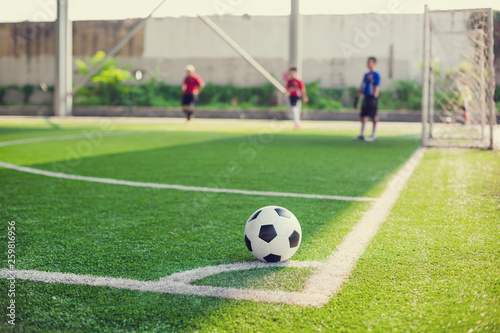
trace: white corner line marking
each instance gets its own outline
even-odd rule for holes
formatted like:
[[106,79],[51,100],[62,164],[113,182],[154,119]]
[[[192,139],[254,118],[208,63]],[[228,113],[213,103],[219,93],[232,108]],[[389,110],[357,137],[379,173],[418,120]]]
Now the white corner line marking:
[[14,270],[0,269],[0,278],[12,278],[37,282],[84,285],[151,292],[184,295],[206,296],[229,299],[279,303],[307,306],[320,306],[329,300],[323,295],[305,294],[301,292],[274,291],[257,289],[243,289],[224,287],[201,286],[189,284],[193,281],[198,280],[210,275],[233,271],[277,267],[295,267],[300,268],[313,267],[320,267],[325,264],[318,262],[310,262],[290,261],[271,264],[256,261],[205,267],[175,274],[155,281],[141,281],[130,279],[103,277],[98,277],[90,275],[81,275],[66,273],[48,272],[32,270]]

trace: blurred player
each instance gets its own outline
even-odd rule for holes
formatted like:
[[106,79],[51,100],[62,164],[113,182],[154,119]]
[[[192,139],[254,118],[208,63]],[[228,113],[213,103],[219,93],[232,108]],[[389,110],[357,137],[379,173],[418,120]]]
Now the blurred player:
[[197,101],[198,94],[202,91],[205,85],[204,81],[195,73],[195,67],[192,65],[188,65],[186,68],[187,74],[183,81],[182,88],[182,94],[183,92],[182,101],[182,108],[186,116],[187,120],[187,124],[191,124],[191,119],[193,116],[194,111],[194,107]]
[[467,111],[471,110],[470,109],[469,105],[473,98],[471,90],[465,81],[460,81],[457,83],[459,90],[460,107],[463,117],[464,124],[467,124],[468,120],[468,115]]
[[[378,98],[380,91],[380,82],[381,80],[380,75],[376,70],[376,57],[368,57],[367,66],[369,70],[364,76],[361,85],[358,90],[354,102],[354,107],[357,108],[359,97],[362,93],[364,96],[363,103],[361,109],[360,117],[361,123],[361,132],[359,136],[355,137],[355,140],[374,141],[377,137],[376,133],[377,117]],[[364,131],[368,116],[372,119],[373,125],[372,135],[371,138],[365,138]]]
[[294,66],[290,66],[289,71],[289,76],[286,87],[287,91],[287,95],[289,98],[291,110],[294,118],[294,129],[299,129],[300,125],[300,114],[301,112],[300,108],[301,104],[300,103],[301,99],[304,103],[308,103],[308,99],[305,86],[302,80],[297,77],[297,68]]

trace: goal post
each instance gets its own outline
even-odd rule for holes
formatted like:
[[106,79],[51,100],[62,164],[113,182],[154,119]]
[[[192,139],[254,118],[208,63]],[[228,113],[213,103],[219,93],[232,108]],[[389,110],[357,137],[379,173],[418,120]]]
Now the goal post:
[[493,45],[493,9],[478,9],[431,11],[426,5],[424,15],[422,107],[422,146],[493,148],[494,123],[496,123],[494,98],[495,80]]

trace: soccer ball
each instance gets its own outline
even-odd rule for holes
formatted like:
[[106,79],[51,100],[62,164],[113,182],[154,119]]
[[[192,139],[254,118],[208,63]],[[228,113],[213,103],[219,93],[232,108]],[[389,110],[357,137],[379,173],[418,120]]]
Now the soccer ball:
[[261,261],[268,262],[278,262],[288,260],[298,249],[301,242],[301,227],[296,217],[287,209],[277,206],[267,206],[257,210],[251,215],[246,224],[244,235],[246,245],[248,249],[254,257]]

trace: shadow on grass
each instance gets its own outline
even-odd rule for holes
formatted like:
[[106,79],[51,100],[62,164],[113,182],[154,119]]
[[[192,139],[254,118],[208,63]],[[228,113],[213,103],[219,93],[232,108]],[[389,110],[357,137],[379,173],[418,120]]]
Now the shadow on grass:
[[57,130],[61,130],[61,127],[53,122],[52,121],[51,117],[45,117],[45,123],[49,125],[51,129]]
[[[124,290],[102,287],[74,285],[50,284],[17,280],[16,285],[19,291],[16,297],[16,319],[14,328],[3,320],[0,324],[0,331],[19,332],[36,332],[63,331],[86,332],[126,332],[130,331],[153,332],[183,332],[188,327],[192,326],[200,317],[211,316],[229,301],[214,298],[164,294]],[[4,297],[0,301],[2,308],[0,312],[6,318],[6,313],[8,298]],[[7,280],[0,278],[0,289],[8,288]]]
[[[43,134],[56,131],[59,130],[63,130],[60,128],[41,128],[19,127],[4,127],[0,126],[0,135],[17,134],[22,134],[27,133],[25,134],[36,133],[43,133]],[[61,133],[56,133],[59,134]]]

